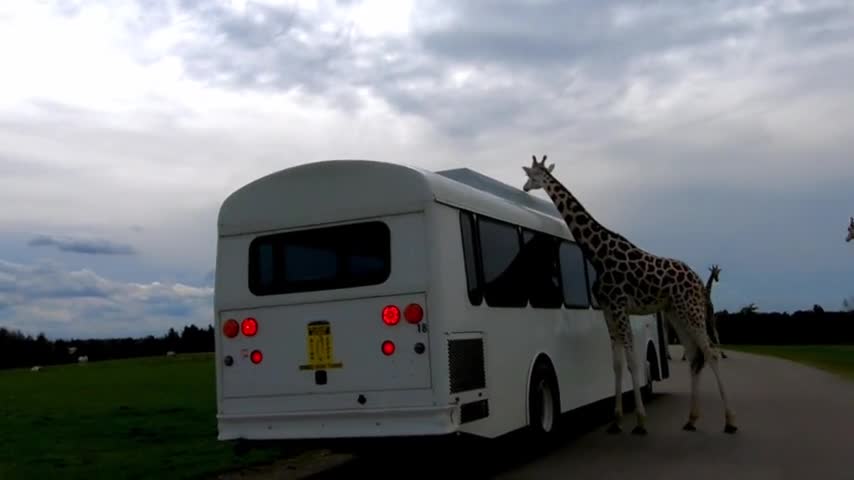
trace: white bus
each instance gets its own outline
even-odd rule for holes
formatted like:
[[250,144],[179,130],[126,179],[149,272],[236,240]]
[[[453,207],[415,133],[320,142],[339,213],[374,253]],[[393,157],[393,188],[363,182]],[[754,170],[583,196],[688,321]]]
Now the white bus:
[[[589,291],[595,274],[552,203],[465,168],[435,172],[389,163],[355,160],[336,160],[305,164],[267,175],[235,191],[223,203],[219,212],[215,291],[217,425],[219,440],[328,439],[442,435],[460,432],[490,438],[525,427],[540,435],[551,431],[556,414],[614,396],[613,370],[606,324]],[[640,365],[646,365],[645,389],[668,374],[661,321],[654,316],[632,318]],[[627,370],[623,377],[624,393],[632,389]]]

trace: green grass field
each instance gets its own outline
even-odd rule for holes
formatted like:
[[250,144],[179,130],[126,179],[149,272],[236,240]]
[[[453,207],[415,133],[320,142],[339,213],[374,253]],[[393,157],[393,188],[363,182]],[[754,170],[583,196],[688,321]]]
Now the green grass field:
[[[229,443],[216,441],[214,367],[212,354],[202,354],[112,361],[49,367],[39,372],[24,370],[0,371],[0,479],[148,479],[212,478],[218,473],[251,465],[269,463],[288,453],[278,449],[258,449],[243,457],[235,456]],[[739,346],[723,347],[727,349],[781,357],[827,370],[854,380],[854,346]]]
[[214,363],[212,353],[101,362],[48,367],[39,372],[24,370],[0,371],[0,479],[53,479],[210,478],[218,472],[252,464],[270,462],[281,455],[280,451],[271,449],[254,451],[243,457],[235,457],[230,444],[216,440]]
[[816,367],[845,377],[854,380],[854,345],[797,345],[775,346],[749,345],[730,345],[723,347],[725,350],[733,350],[751,353],[774,356]]

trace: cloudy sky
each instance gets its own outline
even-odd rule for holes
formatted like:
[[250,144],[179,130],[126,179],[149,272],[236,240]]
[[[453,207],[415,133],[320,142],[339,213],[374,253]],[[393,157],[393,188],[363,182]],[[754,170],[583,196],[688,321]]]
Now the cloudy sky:
[[653,252],[686,260],[705,278],[712,262],[723,268],[715,292],[716,308],[736,309],[753,301],[763,310],[793,310],[819,304],[834,310],[854,291],[854,243],[844,243],[848,217],[854,214],[854,90],[854,10],[848,1],[619,2],[613,1],[398,0],[280,1],[154,0],[77,1],[5,0],[0,7],[0,325],[53,337],[161,334],[171,326],[210,324],[217,210],[225,195],[256,177],[300,163],[333,158],[369,158],[435,169],[469,167],[519,187],[532,154],[549,154],[557,175],[601,221]]

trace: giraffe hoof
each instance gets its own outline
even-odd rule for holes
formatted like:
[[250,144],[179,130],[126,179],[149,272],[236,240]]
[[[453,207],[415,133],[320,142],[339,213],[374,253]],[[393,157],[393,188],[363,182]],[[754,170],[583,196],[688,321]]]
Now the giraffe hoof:
[[610,434],[617,434],[622,432],[622,429],[619,424],[613,423],[608,427],[609,428],[605,431]]
[[724,432],[729,434],[733,434],[737,432],[738,429],[739,428],[734,425],[730,424],[727,424],[725,427]]
[[638,425],[633,429],[631,433],[635,435],[647,435],[647,431],[645,427]]
[[683,426],[683,430],[688,431],[696,431],[696,426],[691,423],[692,422],[688,422]]

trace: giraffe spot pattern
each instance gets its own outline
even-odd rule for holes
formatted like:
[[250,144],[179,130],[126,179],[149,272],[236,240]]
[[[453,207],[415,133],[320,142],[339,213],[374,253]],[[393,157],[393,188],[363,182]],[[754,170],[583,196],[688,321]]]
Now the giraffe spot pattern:
[[605,228],[595,221],[563,186],[548,174],[545,188],[555,202],[565,221],[569,224],[583,251],[598,274],[591,291],[603,308],[611,308],[612,315],[607,315],[610,336],[614,342],[631,346],[629,325],[626,310],[628,304],[642,305],[663,304],[666,309],[668,317],[683,323],[689,329],[691,337],[701,344],[708,341],[703,328],[707,309],[711,307],[706,295],[705,287],[699,276],[684,263],[673,259],[655,256],[635,247],[624,237]]
[[638,261],[642,259],[643,257],[642,253],[636,249],[631,250],[627,252],[627,257],[632,261]]

